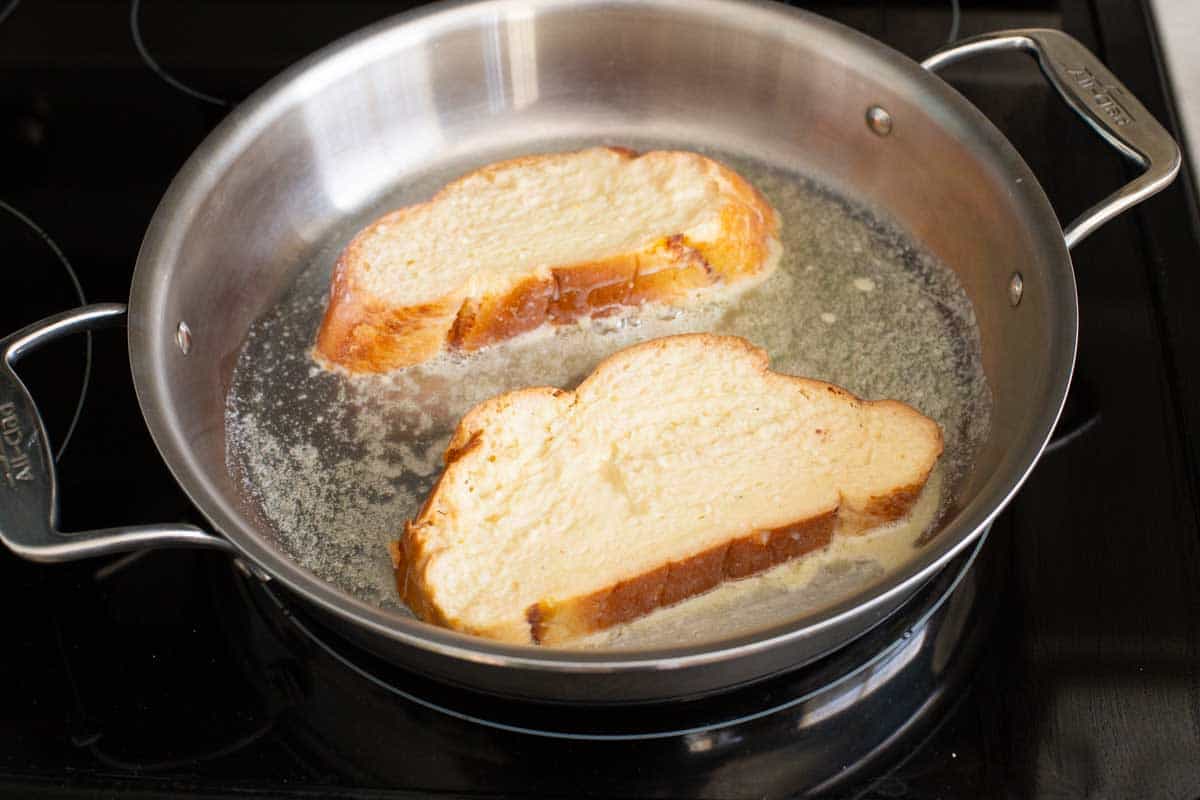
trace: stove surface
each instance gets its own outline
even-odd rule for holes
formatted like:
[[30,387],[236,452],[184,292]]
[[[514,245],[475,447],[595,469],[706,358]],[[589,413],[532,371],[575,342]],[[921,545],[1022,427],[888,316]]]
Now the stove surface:
[[[844,732],[888,733],[879,757],[846,764],[832,747],[803,748],[804,726],[793,705],[740,728],[696,715],[692,733],[631,742],[531,735],[461,718],[488,717],[495,706],[400,677],[380,683],[370,664],[302,635],[303,613],[275,603],[217,553],[162,551],[60,566],[33,565],[0,550],[3,654],[0,664],[0,796],[394,797],[431,795],[774,796],[805,795],[876,798],[1200,797],[1200,373],[1193,364],[1200,349],[1200,237],[1192,179],[1187,173],[1164,193],[1101,229],[1073,252],[1082,306],[1078,366],[1059,440],[991,531],[970,584],[975,600],[930,628],[898,626],[895,653],[907,653],[903,632],[950,631],[915,648],[946,681],[921,687],[929,702],[907,727],[863,701],[878,683],[860,682],[838,702],[863,711]],[[143,231],[171,178],[208,132],[242,99],[288,64],[329,42],[407,7],[394,2],[0,1],[0,236],[8,267],[0,272],[0,334],[85,300],[124,300]],[[55,344],[21,363],[57,445],[68,436],[89,363],[90,387],[59,468],[63,529],[179,520],[205,524],[173,482],[141,423],[120,331]],[[1063,28],[1094,50],[1169,129],[1175,116],[1146,8],[1123,0],[964,2],[958,15],[948,2],[845,2],[803,4],[920,58],[957,35],[1025,25]],[[1129,178],[1125,164],[1058,101],[1029,60],[1015,55],[985,59],[948,72],[948,78],[992,118],[1027,160],[1065,222]],[[802,697],[798,683],[771,683],[710,706],[750,714]],[[561,708],[535,716],[542,729],[585,730],[587,711]],[[685,722],[695,709],[656,709]],[[613,732],[632,723],[610,716]]]

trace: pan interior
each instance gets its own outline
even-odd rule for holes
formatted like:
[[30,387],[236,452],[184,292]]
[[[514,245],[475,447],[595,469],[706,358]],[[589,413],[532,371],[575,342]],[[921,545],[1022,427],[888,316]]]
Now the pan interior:
[[374,605],[401,609],[385,548],[419,508],[440,473],[442,454],[458,420],[475,404],[504,391],[538,384],[572,388],[603,358],[633,343],[675,333],[705,330],[742,336],[767,350],[776,371],[828,380],[869,399],[900,398],[940,423],[947,446],[937,472],[909,524],[891,526],[860,539],[844,539],[816,554],[584,640],[578,646],[634,648],[703,642],[795,620],[860,591],[914,555],[952,502],[988,429],[990,405],[973,308],[953,272],[921,248],[894,222],[810,178],[778,165],[709,147],[700,137],[686,141],[648,140],[631,135],[604,140],[627,148],[699,150],[732,166],[763,192],[780,214],[784,255],[773,277],[730,303],[683,310],[651,307],[609,318],[538,331],[472,355],[443,355],[432,362],[381,376],[350,376],[316,368],[309,354],[326,301],[332,264],[359,226],[390,209],[426,200],[446,181],[498,158],[588,146],[595,140],[535,141],[502,151],[475,153],[426,173],[407,176],[366,211],[339,225],[313,253],[279,301],[254,322],[239,356],[226,406],[228,465],[282,548],[313,574]]
[[[395,532],[436,470],[437,434],[469,399],[453,392],[505,388],[476,379],[479,366],[449,365],[421,382],[393,377],[374,389],[322,374],[306,360],[333,257],[356,230],[383,211],[428,196],[445,181],[475,166],[510,155],[609,142],[638,148],[681,147],[709,153],[742,171],[784,211],[792,288],[759,297],[775,314],[720,321],[645,319],[641,326],[595,335],[603,348],[692,325],[725,324],[769,349],[777,369],[825,377],[869,396],[895,396],[941,418],[954,444],[935,533],[909,561],[845,602],[769,630],[794,645],[789,657],[801,661],[852,637],[979,532],[1026,476],[1053,426],[1071,374],[1076,318],[1073,278],[1057,221],[1031,173],[999,133],[960,96],[897,53],[828,21],[773,5],[718,0],[621,2],[539,0],[450,6],[383,23],[298,65],[237,108],[185,165],[155,215],[139,256],[130,303],[130,346],[135,385],[151,431],[174,475],[217,529],[278,580],[342,618],[390,640],[468,659],[608,668],[613,659],[496,646],[413,622],[393,606],[381,543]],[[718,658],[767,641],[705,631],[703,645],[622,656],[621,665]],[[571,385],[598,355],[587,348],[562,363],[514,345],[504,358],[529,361],[521,381]],[[272,504],[252,462],[311,478],[316,491],[278,494]],[[336,504],[340,469],[359,474],[370,461],[358,497]],[[981,407],[980,368],[993,392],[990,416],[948,411],[941,404]],[[893,127],[883,138],[864,122],[868,108],[887,108]],[[930,381],[898,380],[911,364],[942,371]],[[925,302],[919,336],[897,318]],[[1009,303],[1009,280],[1020,271],[1025,291],[1019,305]],[[175,345],[180,321],[193,331],[187,355]],[[426,423],[411,407],[432,404],[440,413]],[[782,342],[780,317],[793,327],[794,341]],[[879,365],[858,375],[857,361]]]

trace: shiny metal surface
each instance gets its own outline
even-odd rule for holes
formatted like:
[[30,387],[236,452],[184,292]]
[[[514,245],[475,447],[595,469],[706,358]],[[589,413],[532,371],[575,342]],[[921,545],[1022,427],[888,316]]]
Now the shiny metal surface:
[[[184,167],[155,216],[140,255],[131,298],[131,356],[137,389],[155,439],[181,484],[220,530],[250,559],[345,626],[348,636],[424,671],[510,693],[581,699],[634,699],[708,691],[794,667],[837,647],[882,620],[955,553],[967,546],[1016,489],[1050,435],[1068,384],[1075,340],[1075,291],[1061,232],[1037,182],[1003,137],[969,103],[907,58],[828,20],[770,5],[717,2],[493,3],[444,7],[381,24],[300,64],[237,109]],[[812,174],[890,215],[945,262],[956,267],[976,310],[984,340],[984,364],[992,385],[1025,387],[995,405],[994,433],[944,530],[916,559],[871,592],[846,599],[812,619],[715,644],[611,655],[504,646],[435,628],[356,600],[298,568],[270,540],[225,462],[222,416],[230,372],[250,322],[270,306],[305,258],[357,212],[413,172],[520,147],[534,152],[582,135],[601,140],[653,137],[709,145]],[[1027,297],[1015,311],[1007,303],[1007,279],[1015,262],[1027,266]],[[893,133],[883,140],[862,123],[865,108],[883,106],[894,119]],[[185,363],[173,341],[180,318],[192,325],[193,345]]]
[[182,354],[186,355],[189,354],[191,347],[191,332],[190,328],[185,321],[181,321],[176,328],[176,342]]
[[190,525],[175,524],[127,526],[67,533],[59,530],[56,470],[45,426],[30,394],[14,370],[15,363],[23,356],[49,342],[69,334],[119,325],[125,318],[126,306],[118,304],[96,304],[65,312],[33,324],[0,341],[0,499],[0,541],[20,556],[38,562],[58,562],[154,547],[208,547],[233,552],[231,544]]
[[866,116],[867,122],[873,132],[882,137],[891,134],[893,123],[891,116],[884,108],[877,106],[873,106],[868,109]]
[[[183,167],[154,216],[138,259],[130,301],[130,355],[139,401],[163,458],[196,504],[247,560],[310,603],[348,635],[399,663],[485,690],[546,699],[611,702],[698,695],[745,683],[809,662],[879,623],[957,553],[970,546],[1021,485],[1052,433],[1070,381],[1077,327],[1075,284],[1061,229],[1034,176],[1000,133],[968,102],[920,66],[877,42],[817,16],[773,5],[724,0],[633,2],[539,0],[442,6],[383,22],[294,66],[232,112]],[[277,547],[225,462],[224,403],[234,363],[250,323],[271,306],[306,258],[383,193],[413,173],[521,147],[538,152],[566,140],[618,141],[625,135],[717,147],[811,175],[888,214],[957,273],[976,310],[988,380],[997,390],[991,432],[942,529],[911,563],[873,588],[802,621],[712,644],[612,655],[500,645],[426,625],[355,599],[299,568]],[[864,108],[885,107],[895,124],[885,139],[863,124]],[[1023,300],[1015,309],[1007,300],[1013,264],[1024,272]],[[193,332],[190,355],[176,345],[176,325],[186,318]]]
[[1181,166],[1181,155],[1178,145],[1145,108],[1096,57],[1076,40],[1060,31],[1049,29],[1021,29],[990,33],[970,38],[946,47],[922,62],[925,68],[935,71],[972,56],[998,51],[1021,50],[1035,57],[1043,73],[1065,102],[1119,152],[1144,170],[1142,174],[1084,212],[1065,229],[1064,237],[1069,249],[1106,222],[1166,187],[1173,181]]
[[1010,305],[1017,306],[1020,302],[1024,292],[1024,279],[1020,272],[1014,272],[1010,279],[1008,296]]

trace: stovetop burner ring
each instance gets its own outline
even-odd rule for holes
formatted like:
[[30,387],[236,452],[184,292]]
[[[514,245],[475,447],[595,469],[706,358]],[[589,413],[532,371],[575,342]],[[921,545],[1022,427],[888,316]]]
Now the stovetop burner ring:
[[[47,232],[25,213],[5,201],[0,200],[0,209],[19,221],[30,230],[49,248],[65,270],[80,306],[87,305],[86,296],[78,275],[64,252]],[[79,395],[70,422],[54,456],[55,463],[60,461],[79,423],[89,387],[92,367],[93,349],[92,334],[88,331],[85,336],[85,355]],[[15,10],[19,0],[14,0],[11,4],[0,10],[0,23]]]
[[154,59],[146,46],[141,33],[140,18],[140,12],[141,0],[131,0],[129,23],[131,37],[140,57],[147,67],[168,85],[194,98],[221,108],[227,108],[233,105],[229,100],[202,92],[189,86],[171,74]]

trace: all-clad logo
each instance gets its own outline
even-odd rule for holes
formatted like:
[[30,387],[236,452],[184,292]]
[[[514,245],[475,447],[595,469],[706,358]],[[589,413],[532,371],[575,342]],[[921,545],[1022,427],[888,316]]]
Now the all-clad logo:
[[16,481],[33,481],[34,477],[31,463],[28,455],[23,448],[23,437],[14,402],[0,404],[0,474],[9,488],[16,488]]
[[1135,122],[1133,117],[1117,98],[1121,91],[1116,88],[1107,86],[1098,79],[1091,71],[1084,67],[1070,67],[1063,65],[1066,73],[1073,79],[1077,86],[1090,94],[1093,104],[1106,114],[1115,125],[1122,126]]

